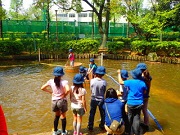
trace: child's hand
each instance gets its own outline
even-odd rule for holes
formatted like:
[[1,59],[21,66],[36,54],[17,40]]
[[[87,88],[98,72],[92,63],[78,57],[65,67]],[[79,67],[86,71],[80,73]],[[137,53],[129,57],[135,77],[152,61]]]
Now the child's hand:
[[119,68],[117,71],[119,73],[121,73]]

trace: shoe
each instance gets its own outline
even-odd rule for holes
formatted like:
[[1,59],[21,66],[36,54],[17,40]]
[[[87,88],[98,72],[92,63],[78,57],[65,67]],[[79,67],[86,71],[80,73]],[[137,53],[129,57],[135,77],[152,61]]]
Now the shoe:
[[74,130],[73,135],[76,135],[78,133],[75,131]]
[[57,135],[61,134],[61,130],[59,128],[57,131],[53,131],[53,134],[51,135]]
[[66,129],[64,134],[64,132],[61,132],[61,135],[67,135],[68,133]]
[[93,131],[93,127],[91,126],[87,126],[87,127],[89,131]]
[[105,127],[99,124],[99,128],[102,130],[105,130]]

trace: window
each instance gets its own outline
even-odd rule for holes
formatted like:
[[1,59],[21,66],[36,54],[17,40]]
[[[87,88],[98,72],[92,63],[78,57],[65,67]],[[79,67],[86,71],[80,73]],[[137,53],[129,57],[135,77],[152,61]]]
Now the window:
[[67,14],[57,14],[58,17],[67,17]]
[[89,17],[92,17],[92,13],[89,13]]
[[75,17],[75,14],[74,13],[70,13],[69,16],[70,17]]
[[87,13],[80,13],[79,12],[78,17],[87,17]]

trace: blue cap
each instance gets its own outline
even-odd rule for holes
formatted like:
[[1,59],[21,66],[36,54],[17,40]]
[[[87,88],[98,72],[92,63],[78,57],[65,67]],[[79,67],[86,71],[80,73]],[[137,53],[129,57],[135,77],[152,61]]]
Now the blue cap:
[[124,79],[129,77],[128,74],[127,70],[123,70],[125,69],[121,70],[121,77],[124,78]]
[[82,84],[84,81],[84,77],[80,74],[76,74],[73,79],[73,83],[76,84]]
[[94,62],[94,58],[90,58],[90,62]]
[[133,79],[141,79],[142,77],[142,73],[141,69],[137,68],[135,69],[130,72],[132,76]]
[[85,71],[85,67],[81,66],[80,65],[79,71],[80,73],[84,73]]
[[54,76],[63,76],[64,74],[63,68],[58,66],[59,67],[55,67],[53,73]]
[[102,75],[106,74],[106,70],[104,66],[98,66],[95,72],[95,74],[99,74]]
[[73,50],[71,49],[69,49],[69,52],[73,52]]
[[147,69],[147,65],[144,63],[140,63],[135,67],[141,69],[142,70],[146,70]]

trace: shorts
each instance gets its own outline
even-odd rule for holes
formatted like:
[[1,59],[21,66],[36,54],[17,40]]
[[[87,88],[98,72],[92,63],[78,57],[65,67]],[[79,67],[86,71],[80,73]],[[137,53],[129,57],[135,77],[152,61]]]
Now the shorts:
[[74,114],[78,116],[82,116],[86,113],[85,112],[84,108],[72,108],[73,114]]
[[68,109],[68,107],[67,100],[65,99],[61,99],[57,100],[53,100],[52,103],[52,111],[55,112],[60,111],[61,113],[65,113]]

